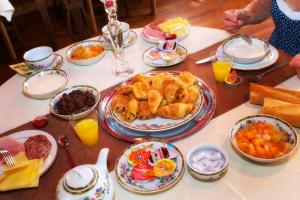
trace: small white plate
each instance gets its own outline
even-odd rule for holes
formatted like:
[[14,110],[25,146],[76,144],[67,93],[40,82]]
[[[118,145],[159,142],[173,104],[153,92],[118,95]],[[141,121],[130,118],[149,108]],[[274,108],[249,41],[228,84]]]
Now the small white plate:
[[[65,88],[68,82],[68,80],[66,72],[62,70],[46,70],[35,74],[25,80],[23,84],[23,91],[26,96],[37,99],[45,99],[53,97],[56,94]],[[46,80],[47,75],[48,77],[52,76],[52,78],[48,80]]]
[[[257,62],[253,63],[245,64],[234,62],[232,68],[238,70],[249,71],[254,70],[258,70],[266,68],[272,65],[278,60],[279,54],[277,49],[271,45],[269,45],[270,49],[270,51],[268,55],[267,55],[261,60]],[[223,55],[223,50],[221,45],[217,50],[216,52],[217,56],[219,56]]]
[[[145,64],[155,67],[166,67],[178,64],[186,59],[188,54],[186,48],[183,47],[178,45],[175,52],[174,53],[167,53],[162,51],[158,49],[158,46],[152,47],[146,50],[145,51],[143,54],[143,60]],[[151,54],[154,53],[160,56],[158,59],[151,59]],[[168,57],[168,54],[172,55],[175,57],[171,59],[164,59],[164,57]]]
[[49,169],[54,162],[56,158],[57,154],[57,145],[56,141],[54,137],[48,133],[40,130],[24,130],[26,131],[22,131],[11,134],[8,136],[15,139],[20,142],[24,143],[28,138],[38,135],[43,135],[47,137],[51,144],[51,149],[49,154],[47,158],[44,160],[43,165],[41,170],[40,175],[41,176]]

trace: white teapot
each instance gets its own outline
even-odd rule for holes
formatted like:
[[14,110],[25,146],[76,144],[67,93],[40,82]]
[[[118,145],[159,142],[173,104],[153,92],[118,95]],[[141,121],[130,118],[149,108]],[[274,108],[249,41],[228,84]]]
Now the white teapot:
[[57,199],[60,200],[112,200],[114,195],[113,183],[107,169],[107,157],[109,150],[108,148],[104,148],[100,151],[96,165],[87,164],[78,166],[68,171],[59,182],[57,189]]

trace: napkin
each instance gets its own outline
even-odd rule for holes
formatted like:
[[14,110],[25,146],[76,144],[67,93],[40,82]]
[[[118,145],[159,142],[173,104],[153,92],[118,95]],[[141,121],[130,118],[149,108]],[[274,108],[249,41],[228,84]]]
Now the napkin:
[[0,15],[6,18],[8,20],[6,21],[11,21],[12,16],[14,12],[14,8],[8,0],[1,0],[0,3]]
[[0,191],[4,191],[9,190],[24,188],[37,187],[39,184],[39,177],[41,168],[43,163],[43,159],[38,159],[28,160],[24,152],[23,152],[13,157],[15,161],[15,166],[11,168],[10,168],[6,166],[3,168],[3,173],[0,177]]

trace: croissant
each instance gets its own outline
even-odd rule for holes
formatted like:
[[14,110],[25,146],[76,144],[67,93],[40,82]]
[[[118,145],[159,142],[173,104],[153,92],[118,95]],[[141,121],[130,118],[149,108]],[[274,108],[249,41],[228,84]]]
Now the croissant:
[[138,110],[138,101],[136,99],[132,99],[128,102],[128,106],[125,111],[125,120],[129,122],[130,122],[136,119]]
[[158,111],[157,110],[159,107],[163,99],[162,95],[156,90],[149,90],[148,93],[148,102],[150,109],[151,113],[154,114]]
[[187,88],[179,88],[177,93],[175,102],[178,103],[186,103],[188,101],[189,97],[189,92]]
[[164,88],[164,96],[167,102],[167,104],[169,104],[173,103],[176,97],[177,90],[179,89],[179,86],[173,83],[169,84]]
[[147,76],[143,74],[139,74],[135,75],[130,81],[130,83],[133,83],[131,84],[142,81],[146,82],[150,82],[151,81],[150,77]]
[[133,85],[125,85],[121,87],[117,90],[117,94],[127,94],[133,91]]
[[152,85],[151,83],[151,89],[152,89],[159,91],[162,95],[163,93],[163,80],[158,76],[154,76],[151,81]]
[[148,102],[149,101],[140,101],[138,108],[138,111],[137,118],[141,120],[145,120],[153,118],[153,115],[151,111],[150,112],[150,108]]
[[114,96],[114,98],[112,100],[112,107],[115,112],[119,113],[123,113],[128,105],[128,101],[129,101],[127,96],[119,94],[119,95]]
[[168,104],[170,105],[160,107],[157,112],[157,115],[164,118],[177,119],[181,118],[189,114],[194,108],[194,104],[193,104],[175,103],[173,104]]
[[142,81],[134,83],[133,88],[133,92],[135,97],[139,100],[143,100],[147,99],[147,92],[150,88],[150,84],[149,83],[144,81]]
[[194,85],[192,86],[187,89],[188,91],[189,96],[187,102],[188,103],[194,103],[199,99],[200,95],[200,91],[198,86],[196,85]]

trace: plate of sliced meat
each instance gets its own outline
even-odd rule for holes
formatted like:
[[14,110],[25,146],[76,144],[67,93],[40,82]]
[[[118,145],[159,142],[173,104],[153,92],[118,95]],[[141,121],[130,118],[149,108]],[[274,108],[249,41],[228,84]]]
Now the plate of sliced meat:
[[[30,160],[33,159],[43,159],[44,161],[40,174],[43,175],[50,167],[53,163],[56,157],[57,153],[57,145],[56,141],[54,137],[48,133],[40,130],[26,130],[11,134],[8,136],[0,138],[0,146],[6,149],[14,156],[21,152],[25,152],[26,157]],[[0,164],[1,166],[1,161]]]

